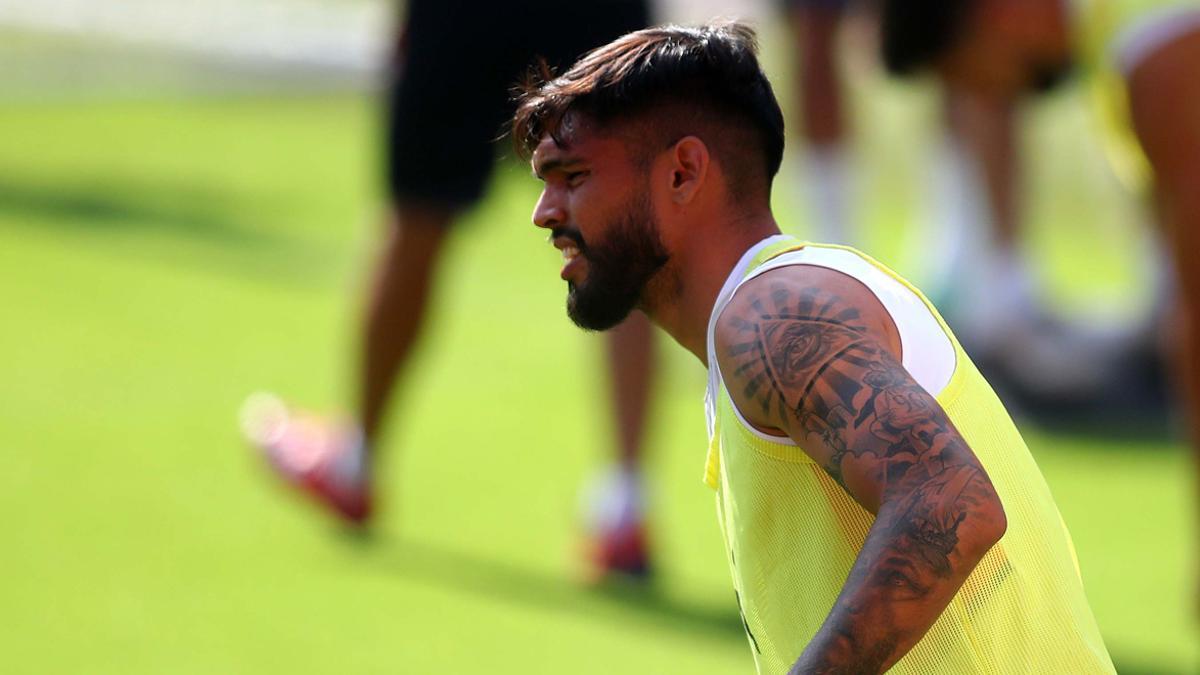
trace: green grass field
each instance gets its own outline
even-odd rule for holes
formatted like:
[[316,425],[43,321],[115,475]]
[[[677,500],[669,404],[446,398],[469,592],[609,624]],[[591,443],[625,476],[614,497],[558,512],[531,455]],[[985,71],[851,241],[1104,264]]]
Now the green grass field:
[[[702,367],[667,342],[649,442],[660,577],[652,591],[584,589],[575,582],[577,487],[610,447],[598,338],[578,333],[565,318],[557,254],[527,222],[537,187],[521,166],[502,165],[490,198],[465,221],[445,265],[432,324],[400,398],[378,481],[386,493],[378,529],[371,538],[348,536],[276,485],[238,439],[235,413],[248,392],[269,388],[311,408],[343,408],[350,388],[358,291],[364,281],[375,233],[374,111],[366,96],[160,98],[7,104],[0,109],[0,427],[0,513],[4,513],[2,671],[12,673],[745,673],[753,670],[727,577],[710,491],[699,481],[703,462]],[[1181,445],[1053,435],[1028,429],[1028,439],[1071,527],[1092,606],[1123,673],[1186,673],[1198,670],[1196,628],[1189,616],[1195,544],[1187,457]],[[1136,237],[1119,220],[1131,209],[1108,182],[1097,153],[1080,138],[1077,101],[1066,97],[1037,111],[1031,141],[1048,159],[1031,172],[1035,240],[1058,298],[1080,297],[1093,285],[1130,297],[1121,248]],[[915,94],[887,87],[874,93],[902,111],[864,127],[871,236],[883,258],[897,254],[896,226],[916,219],[920,135],[902,133],[930,107]],[[788,227],[802,228],[802,213],[784,175],[778,202]]]

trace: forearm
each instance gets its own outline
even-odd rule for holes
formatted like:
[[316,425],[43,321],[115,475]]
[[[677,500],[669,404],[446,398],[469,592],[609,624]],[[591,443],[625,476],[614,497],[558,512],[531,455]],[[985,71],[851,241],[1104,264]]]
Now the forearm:
[[[982,557],[1002,535],[1005,527],[1004,514],[989,483],[969,467],[959,467],[948,481],[883,504],[841,592],[827,618],[792,669],[791,673],[879,673],[888,669],[918,643],[940,615]],[[950,505],[939,503],[948,482],[962,491]]]

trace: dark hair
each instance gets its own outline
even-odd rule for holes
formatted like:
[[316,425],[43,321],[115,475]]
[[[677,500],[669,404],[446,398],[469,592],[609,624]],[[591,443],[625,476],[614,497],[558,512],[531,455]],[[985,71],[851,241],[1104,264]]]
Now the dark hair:
[[961,35],[968,16],[976,3],[972,0],[882,0],[881,15],[881,49],[883,61],[889,72],[898,75],[912,74],[928,66],[954,45]]
[[770,183],[781,165],[784,142],[783,116],[771,86],[759,64],[755,31],[741,23],[719,23],[695,27],[663,26],[633,32],[588,53],[558,77],[542,62],[517,89],[517,109],[512,122],[513,143],[519,155],[528,158],[546,134],[562,144],[561,127],[567,112],[579,112],[601,127],[615,123],[642,122],[639,143],[645,149],[665,149],[668,144],[645,144],[647,132],[672,142],[687,134],[699,134],[728,169],[731,182],[743,188],[752,176],[760,178],[769,194]]

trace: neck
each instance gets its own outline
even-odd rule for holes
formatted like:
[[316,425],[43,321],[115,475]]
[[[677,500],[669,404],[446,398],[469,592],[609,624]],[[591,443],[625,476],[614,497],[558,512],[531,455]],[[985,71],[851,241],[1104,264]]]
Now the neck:
[[671,270],[655,283],[669,288],[660,288],[647,295],[658,301],[646,303],[643,309],[652,320],[707,366],[707,329],[711,313],[724,282],[744,253],[755,244],[767,237],[781,232],[769,209],[734,219],[729,219],[696,228],[672,251]]

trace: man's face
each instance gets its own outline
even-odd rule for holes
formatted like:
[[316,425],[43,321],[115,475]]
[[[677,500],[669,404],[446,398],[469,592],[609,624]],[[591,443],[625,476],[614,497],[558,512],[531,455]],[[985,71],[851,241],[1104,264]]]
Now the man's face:
[[568,284],[567,312],[572,321],[585,330],[605,330],[618,324],[640,304],[647,284],[670,258],[660,240],[649,193],[647,170],[634,162],[625,143],[615,136],[589,131],[581,120],[565,121],[562,146],[547,134],[535,150],[532,160],[533,172],[545,184],[532,216],[536,226],[550,230],[552,244],[562,251],[564,265],[560,275]]
[[1062,0],[979,0],[969,15],[963,36],[938,64],[940,75],[952,86],[996,99],[1009,100],[1026,93],[1045,91],[1062,80],[1069,70],[1071,47],[1068,12]]

